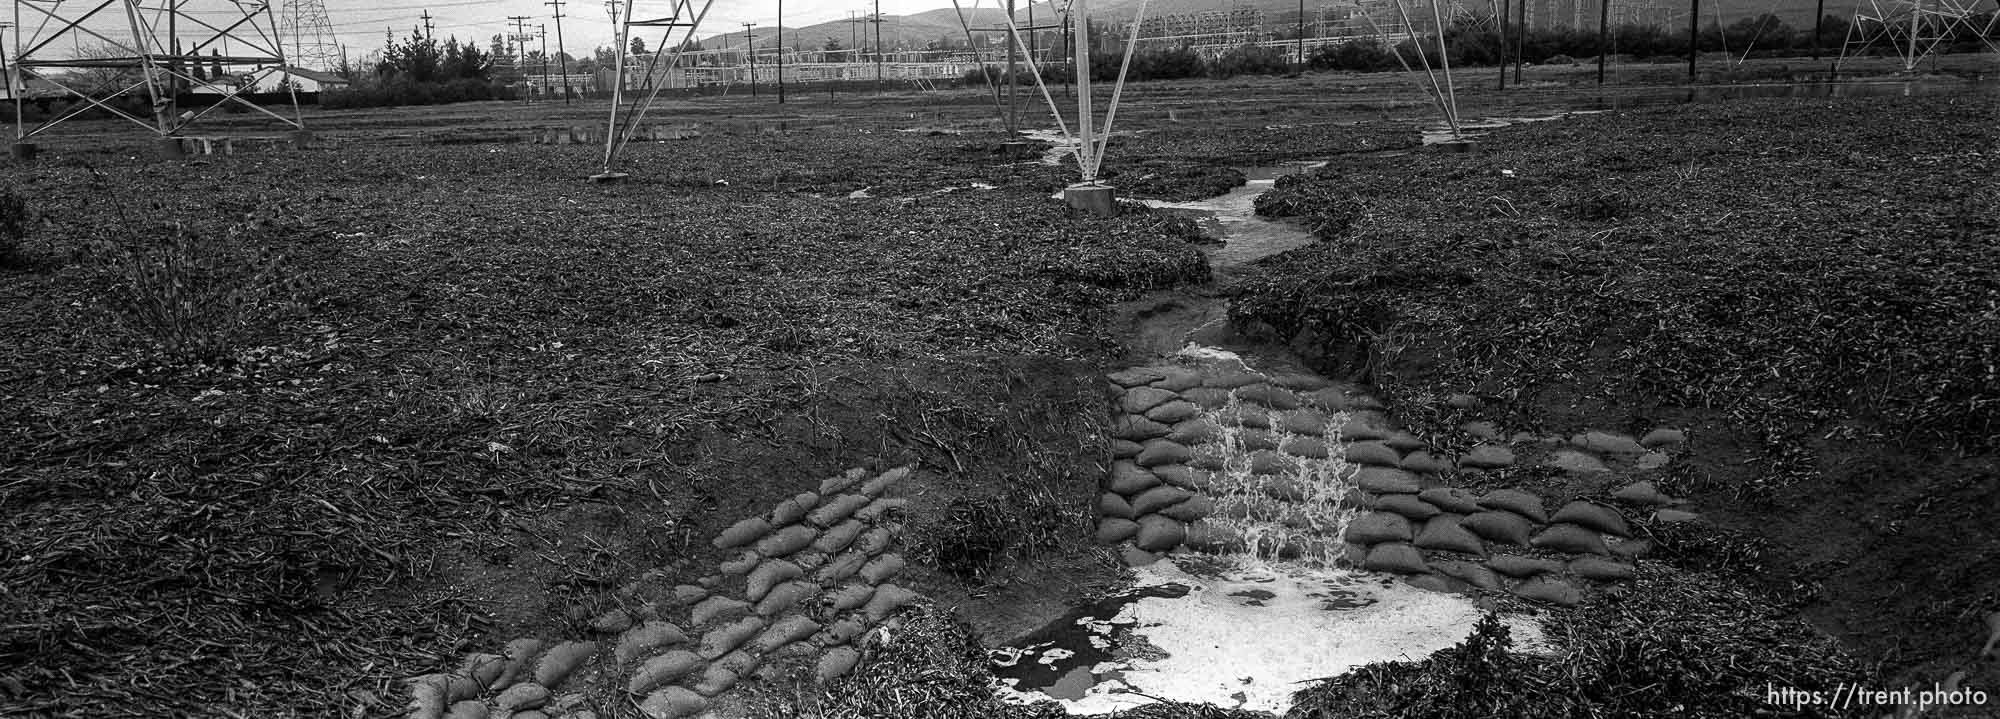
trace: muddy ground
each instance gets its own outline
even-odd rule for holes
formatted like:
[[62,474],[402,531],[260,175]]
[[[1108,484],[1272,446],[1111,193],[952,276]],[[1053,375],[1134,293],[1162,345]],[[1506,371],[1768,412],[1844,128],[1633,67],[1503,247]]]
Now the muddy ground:
[[[10,525],[0,538],[0,714],[27,716],[385,716],[402,703],[394,683],[515,635],[577,631],[642,569],[702,567],[714,531],[847,467],[921,462],[940,476],[923,494],[905,551],[921,560],[913,583],[992,638],[1023,632],[1119,574],[1113,557],[1088,544],[1089,502],[1104,465],[1100,374],[1124,354],[1110,308],[1145,291],[1206,281],[1191,222],[1134,207],[1112,221],[1079,216],[1045,199],[1075,172],[1005,155],[981,93],[794,102],[712,97],[676,106],[674,120],[707,124],[702,138],[634,147],[629,185],[589,186],[596,149],[520,142],[534,128],[595,121],[602,109],[503,104],[315,114],[316,148],[160,162],[140,137],[50,138],[38,164],[0,166],[29,213],[21,259],[0,276],[0,513]],[[1680,397],[1592,405],[1586,416],[1533,413],[1604,378],[1535,376],[1526,415],[1544,423],[1676,420],[1696,429],[1711,471],[1686,487],[1733,526],[1769,534],[1805,562],[1849,560],[1801,610],[1898,672],[1966,653],[1976,610],[1990,608],[1992,455],[1947,458],[1931,440],[1844,443],[1813,455],[1833,484],[1785,484],[1763,504],[1737,504],[1731,488],[1754,479],[1738,461],[1768,447],[1755,427]],[[1135,87],[1108,169],[1114,183],[1176,200],[1226,191],[1240,166],[1347,157],[1387,178],[1357,195],[1430,203],[1443,223],[1492,220],[1487,172],[1522,152],[1521,171],[1563,162],[1516,212],[1599,212],[1585,189],[1602,161],[1572,155],[1638,131],[1671,138],[1689,118],[1672,108],[1502,132],[1473,156],[1381,156],[1415,147],[1427,104],[1405,77],[1314,77]],[[1952,153],[1993,144],[1990,126],[1956,122],[1917,133],[1892,161],[1805,152],[1799,162],[1852,162],[1871,179],[1900,167],[1957,172],[1949,184],[1863,184],[1894,203],[1936,188],[1961,188],[1960,202],[1990,202]],[[1470,93],[1461,103],[1507,113],[1599,102],[1554,71],[1522,91]],[[1816,127],[1882,127],[1881,117],[1960,118],[1990,108],[1887,101],[1842,108]],[[1768,100],[1693,119],[1755,126],[1817,105]],[[1765,162],[1764,144],[1743,140],[1723,165],[1690,148],[1694,174]],[[1856,506],[1888,506],[1882,529],[1816,520],[1857,515],[1827,498],[1839,487]],[[1907,572],[1952,570],[1951,592],[1895,591]],[[1633,172],[1674,174],[1683,156],[1632,153]],[[1463,380],[1452,353],[1432,351],[1437,366],[1398,376]],[[1642,226],[1667,210],[1639,200],[1648,213],[1586,220]],[[1966,211],[1963,230],[1991,245],[1991,226]],[[1752,205],[1782,228],[1781,194]],[[1743,200],[1711,182],[1706,207]],[[968,525],[1006,540],[963,542]],[[1904,482],[1872,484],[1876,464]],[[1894,612],[1859,612],[1886,598]]]

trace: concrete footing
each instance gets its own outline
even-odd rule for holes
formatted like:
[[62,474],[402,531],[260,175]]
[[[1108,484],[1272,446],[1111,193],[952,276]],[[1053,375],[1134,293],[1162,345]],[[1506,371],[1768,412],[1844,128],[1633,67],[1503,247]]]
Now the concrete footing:
[[1435,151],[1453,153],[1468,153],[1476,150],[1476,143],[1471,140],[1460,139],[1433,143],[1429,147]]
[[590,182],[598,184],[612,184],[624,182],[628,177],[627,173],[611,171],[595,174],[589,177]]
[[156,141],[156,145],[161,156],[168,159],[180,159],[186,157],[186,148],[181,137],[165,137]]
[[10,154],[13,159],[19,161],[31,161],[35,159],[37,155],[38,149],[37,145],[33,143],[17,142],[10,145]]
[[1003,158],[1010,161],[1023,159],[1031,153],[1031,143],[1019,141],[1006,141],[1001,144]]
[[1063,193],[1064,199],[1069,207],[1090,212],[1100,217],[1112,217],[1118,214],[1114,191],[1110,186],[1092,183],[1075,185],[1066,188]]

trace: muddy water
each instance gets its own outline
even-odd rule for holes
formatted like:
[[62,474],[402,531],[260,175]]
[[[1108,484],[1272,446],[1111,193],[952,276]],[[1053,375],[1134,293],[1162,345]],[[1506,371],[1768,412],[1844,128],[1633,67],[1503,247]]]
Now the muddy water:
[[1225,276],[1254,260],[1312,244],[1316,239],[1301,227],[1289,222],[1268,220],[1255,214],[1254,200],[1273,187],[1278,178],[1321,166],[1326,163],[1294,163],[1275,167],[1244,168],[1247,184],[1218,197],[1190,202],[1144,201],[1151,207],[1189,211],[1200,218],[1210,236],[1222,239],[1224,244],[1208,252],[1212,270]]
[[[1241,540],[1233,549],[1207,554],[1182,553],[1136,568],[1131,589],[1076,608],[1052,624],[991,650],[1001,695],[1024,702],[1054,699],[1074,713],[1099,714],[1123,710],[1164,699],[1282,713],[1305,683],[1376,662],[1419,658],[1463,640],[1481,611],[1466,597],[1420,590],[1391,575],[1344,568],[1340,536],[1356,511],[1343,501],[1358,468],[1337,457],[1301,461],[1288,479],[1303,495],[1283,504],[1240,489],[1267,480],[1252,471],[1251,432],[1221,417],[1254,408],[1232,402],[1198,415],[1214,419],[1223,433],[1213,444],[1225,457],[1215,485],[1216,511],[1205,523]],[[1199,288],[1151,296],[1128,310],[1127,338],[1141,364],[1173,364],[1211,375],[1235,373],[1300,374],[1305,366],[1282,348],[1257,346],[1233,336],[1226,321],[1228,302]],[[1218,244],[1203,248],[1218,278],[1241,274],[1252,261],[1316,242],[1300,225],[1257,217],[1253,202],[1279,178],[1317,165],[1301,163],[1244,170],[1249,183],[1223,196],[1195,202],[1147,201],[1151,206],[1192,214]],[[1513,633],[1531,651],[1539,644],[1540,629],[1529,619],[1507,618]],[[1272,422],[1262,441],[1283,443],[1298,439]],[[1346,419],[1335,412],[1330,426]]]

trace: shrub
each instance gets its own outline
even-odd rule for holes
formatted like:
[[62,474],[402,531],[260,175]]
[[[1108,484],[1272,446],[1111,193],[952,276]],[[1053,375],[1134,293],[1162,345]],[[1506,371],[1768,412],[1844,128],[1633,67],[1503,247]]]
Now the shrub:
[[100,242],[94,249],[111,276],[111,285],[103,299],[126,329],[173,355],[196,361],[220,358],[286,308],[297,304],[302,285],[282,272],[281,257],[248,249],[242,243],[247,233],[242,225],[232,225],[219,241],[207,240],[177,222],[164,232],[132,246]]
[[1293,68],[1284,49],[1272,47],[1261,47],[1248,44],[1229,50],[1210,65],[1210,76],[1217,78],[1227,78],[1249,74],[1277,75],[1290,72]]
[[1341,70],[1367,72],[1399,69],[1396,60],[1382,44],[1372,39],[1366,39],[1334,44],[1321,45],[1308,52],[1308,65],[1315,70]]
[[468,101],[511,100],[517,97],[513,87],[471,78],[462,78],[441,82],[414,82],[400,79],[383,84],[367,84],[339,90],[329,90],[321,94],[320,103],[323,108],[336,109],[414,105],[445,104]]

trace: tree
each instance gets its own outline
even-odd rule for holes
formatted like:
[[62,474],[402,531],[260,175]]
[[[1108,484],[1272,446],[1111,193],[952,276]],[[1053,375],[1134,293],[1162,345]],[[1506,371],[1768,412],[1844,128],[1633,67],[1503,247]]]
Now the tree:
[[642,38],[638,37],[633,37],[630,44],[631,54],[636,55],[643,55],[647,54],[646,46]]
[[834,52],[844,49],[841,43],[833,37],[828,36],[820,49],[827,52]]
[[444,59],[444,51],[434,39],[426,36],[420,31],[414,29],[410,38],[398,44],[385,48],[383,58],[377,72],[386,77],[393,77],[421,83],[439,80]]
[[486,80],[490,78],[492,69],[492,58],[473,44],[460,45],[453,36],[446,41],[440,74],[441,78],[445,80],[467,79]]

